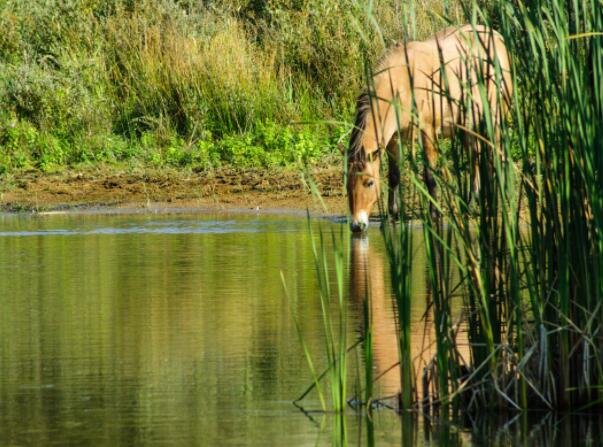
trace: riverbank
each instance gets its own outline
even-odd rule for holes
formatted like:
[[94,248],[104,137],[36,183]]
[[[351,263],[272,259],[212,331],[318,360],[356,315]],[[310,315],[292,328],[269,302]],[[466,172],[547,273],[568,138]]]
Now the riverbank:
[[0,209],[6,212],[24,211],[39,212],[99,207],[134,208],[199,208],[222,209],[275,209],[310,210],[316,212],[325,212],[324,207],[310,190],[309,179],[315,184],[329,213],[344,213],[346,208],[341,166],[314,167],[306,174],[295,168],[262,169],[258,168],[223,168],[200,172],[170,168],[139,168],[108,166],[83,166],[65,169],[52,173],[29,171],[12,175],[3,179],[0,191]]

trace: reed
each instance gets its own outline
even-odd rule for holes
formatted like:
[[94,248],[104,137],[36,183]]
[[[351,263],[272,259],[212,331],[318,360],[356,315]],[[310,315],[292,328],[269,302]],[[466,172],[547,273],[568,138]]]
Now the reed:
[[[413,158],[413,150],[404,150],[400,169],[407,174],[410,189],[402,192],[400,206],[420,201],[424,212],[418,214],[423,228],[436,346],[432,366],[424,372],[427,400],[423,407],[447,415],[450,411],[480,411],[488,407],[509,410],[544,408],[553,410],[599,408],[603,405],[602,297],[603,293],[603,127],[603,9],[601,0],[537,0],[530,2],[498,0],[486,5],[476,0],[463,6],[464,22],[488,25],[503,35],[512,60],[513,96],[505,101],[501,68],[495,55],[490,57],[491,73],[485,73],[478,67],[467,67],[480,97],[487,98],[487,76],[494,80],[497,108],[485,105],[473,130],[460,125],[456,137],[440,146],[441,160],[434,174],[440,193],[435,203],[424,187],[421,174],[422,160]],[[410,350],[410,286],[413,257],[410,222],[396,224],[382,218],[382,232],[390,264],[397,322],[401,371],[400,409],[408,409],[419,404]],[[416,30],[415,3],[410,3],[404,14],[406,30]],[[481,181],[478,193],[472,192],[471,158],[475,156]],[[451,310],[454,300],[462,300],[464,320],[452,322]],[[458,331],[466,331],[469,355],[463,355]],[[431,204],[442,214],[440,220],[427,211]],[[464,143],[471,138],[476,151],[468,151]],[[377,23],[369,9],[367,23]],[[446,101],[456,100],[445,93]]]
[[[347,317],[347,303],[345,299],[346,269],[349,254],[342,229],[337,232],[333,230],[328,234],[319,226],[317,236],[313,227],[312,221],[308,217],[308,231],[310,235],[319,294],[324,335],[324,350],[327,362],[325,370],[321,374],[317,374],[311,354],[304,341],[304,336],[294,313],[293,316],[309,367],[313,377],[313,383],[294,403],[301,402],[313,388],[317,390],[323,411],[331,411],[343,416],[347,401],[348,360],[347,355],[349,350],[355,348],[356,344],[348,350]],[[331,395],[331,399],[329,405],[324,395],[321,382],[324,378]],[[340,422],[341,434],[345,439],[345,416]],[[288,288],[283,282],[286,293]]]
[[[499,0],[494,7],[482,8],[476,1],[465,9],[466,21],[494,26],[503,34],[513,61],[514,93],[507,118],[498,131],[494,123],[503,111],[484,108],[476,141],[481,185],[478,196],[471,197],[468,153],[461,143],[467,136],[462,128],[442,158],[436,177],[440,193],[438,203],[446,225],[434,220],[428,212],[422,215],[436,335],[435,369],[431,377],[437,386],[431,396],[432,404],[477,410],[485,407],[571,409],[600,406],[603,381],[601,331],[603,200],[603,154],[601,147],[603,108],[603,63],[599,55],[603,45],[603,9],[600,1],[590,0],[567,2],[543,0],[528,3]],[[471,354],[467,363],[461,357],[449,311],[457,290],[464,290],[463,299],[468,318],[465,322]],[[432,199],[422,187],[417,163],[409,174],[421,195],[425,210]],[[394,271],[400,271],[407,260],[387,250]],[[404,286],[404,277],[392,275],[394,292]],[[481,94],[486,95],[484,76],[476,69]],[[500,86],[500,67],[492,60],[494,78]],[[404,320],[404,308],[397,306],[398,318]],[[390,230],[385,230],[385,239],[391,244]],[[396,247],[405,246],[403,238]]]
[[[401,408],[410,409],[416,399],[416,378],[414,374],[413,363],[411,353],[411,338],[410,334],[411,322],[411,289],[413,234],[410,222],[403,222],[398,226],[394,226],[383,220],[382,225],[382,232],[389,261],[395,302],[398,332],[398,347],[400,367],[400,381],[401,387],[400,404]],[[406,198],[410,197],[412,191],[405,191],[400,184],[399,197]],[[401,199],[400,210],[402,215],[406,215],[405,205],[407,201]],[[383,204],[379,207],[383,210]]]
[[[525,337],[531,339],[530,354],[535,357],[522,368],[527,380],[538,383],[533,390],[542,405],[549,407],[575,408],[584,405],[601,405],[600,391],[603,380],[600,344],[602,283],[603,163],[600,122],[603,115],[603,63],[599,57],[603,42],[603,11],[600,1],[563,2],[551,0],[528,5],[520,5],[500,16],[502,31],[509,40],[513,52],[525,56],[515,64],[517,86],[523,94],[515,99],[514,120],[520,122],[517,132],[522,146],[523,182],[529,216],[528,229],[522,240],[521,264],[525,267],[530,316],[534,319],[527,325]],[[529,37],[523,41],[509,35],[518,28]],[[528,115],[527,109],[537,112]]]

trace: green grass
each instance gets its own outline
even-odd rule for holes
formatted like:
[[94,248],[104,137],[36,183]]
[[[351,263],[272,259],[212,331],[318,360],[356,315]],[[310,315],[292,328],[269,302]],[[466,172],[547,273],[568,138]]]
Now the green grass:
[[[330,153],[349,130],[348,125],[358,93],[362,87],[362,63],[365,56],[374,61],[388,44],[406,35],[399,23],[411,14],[417,18],[416,35],[427,35],[440,24],[432,12],[445,13],[447,2],[422,0],[411,11],[394,0],[379,1],[371,7],[381,26],[377,31],[364,12],[364,4],[355,0],[342,0],[291,2],[276,0],[268,2],[151,0],[140,3],[129,0],[66,0],[52,7],[44,0],[7,0],[0,3],[0,172],[18,172],[21,168],[47,170],[83,162],[135,160],[156,165],[166,164],[206,169],[222,164],[262,166],[314,164]],[[459,15],[459,6],[447,8],[450,13]]]
[[[603,6],[600,1],[581,0],[570,4],[556,0],[522,3],[500,0],[493,7],[481,8],[475,3],[467,8],[467,22],[492,24],[503,34],[513,60],[514,96],[507,125],[502,126],[498,151],[491,146],[496,137],[492,123],[497,110],[486,109],[482,118],[479,164],[481,189],[472,206],[468,206],[470,177],[466,167],[467,151],[456,138],[445,152],[437,176],[440,193],[439,205],[447,225],[443,226],[427,213],[422,217],[436,334],[435,369],[431,372],[433,408],[449,407],[477,411],[493,407],[515,409],[574,409],[600,407],[603,378],[601,342],[603,286],[603,207],[603,153],[601,149],[603,106],[603,64],[600,59],[603,42]],[[457,338],[450,320],[450,308],[460,289],[467,315],[465,323],[469,339],[470,359],[461,360]],[[422,184],[420,172],[416,169],[410,174],[426,209],[430,200]],[[388,256],[396,268],[401,270],[404,260],[393,253]],[[394,291],[403,280],[393,275]],[[397,308],[402,322],[404,309]],[[385,232],[386,241],[393,239]]]
[[[317,287],[321,309],[324,344],[324,355],[326,359],[326,369],[319,375],[315,367],[314,355],[307,347],[300,323],[294,311],[292,315],[313,380],[312,384],[294,403],[303,409],[303,399],[315,388],[323,411],[336,413],[334,438],[345,444],[347,437],[345,413],[348,397],[348,352],[357,346],[357,343],[348,348],[347,310],[348,306],[345,294],[345,285],[347,281],[346,266],[349,262],[349,247],[346,243],[343,227],[338,231],[332,230],[327,233],[320,225],[317,235],[308,215],[308,231],[310,236],[317,282]],[[283,284],[292,308],[295,308],[295,297],[290,295],[283,276]],[[325,394],[330,391],[330,400]]]

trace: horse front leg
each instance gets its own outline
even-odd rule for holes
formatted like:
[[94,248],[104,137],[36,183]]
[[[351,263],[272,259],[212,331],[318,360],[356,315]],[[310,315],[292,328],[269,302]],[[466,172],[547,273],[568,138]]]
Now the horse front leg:
[[437,201],[437,186],[435,181],[434,174],[437,165],[438,155],[435,143],[435,139],[433,135],[423,132],[422,135],[422,143],[425,157],[424,172],[424,181],[427,187],[432,200],[430,202],[430,214],[434,220],[439,220],[440,214],[435,204]]
[[399,193],[400,177],[400,156],[397,138],[393,138],[387,146],[388,158],[388,215],[394,220],[398,220],[400,217],[400,197]]

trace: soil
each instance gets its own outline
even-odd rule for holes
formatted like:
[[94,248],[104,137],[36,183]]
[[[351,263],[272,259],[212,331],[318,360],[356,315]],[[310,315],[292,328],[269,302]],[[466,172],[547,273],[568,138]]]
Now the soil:
[[[209,172],[195,172],[170,169],[143,169],[135,170],[110,167],[98,167],[70,168],[57,173],[25,172],[5,178],[2,182],[0,197],[0,208],[4,211],[30,211],[37,212],[102,207],[129,208],[181,208],[273,210],[277,209],[304,210],[308,209],[313,212],[336,214],[345,214],[346,206],[341,166],[313,168],[305,177],[300,171],[292,169],[240,169],[224,168]],[[315,184],[325,205],[311,191],[309,184]]]

